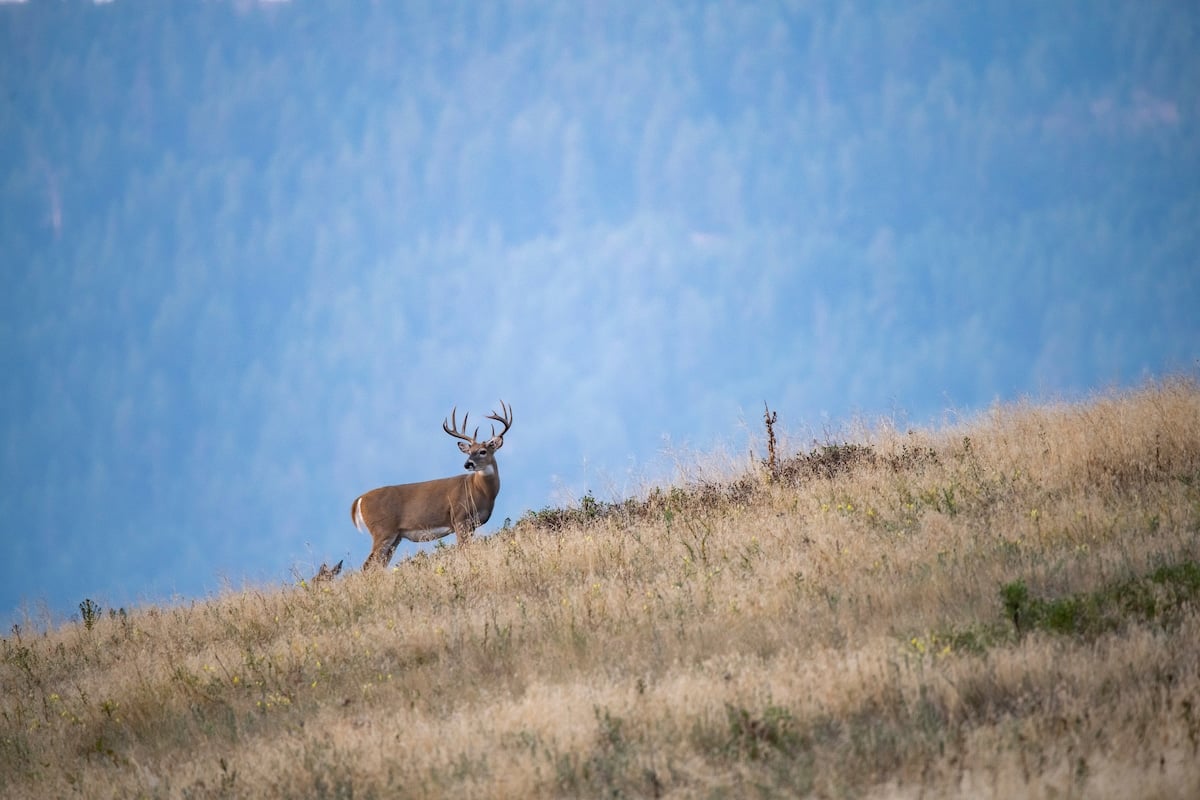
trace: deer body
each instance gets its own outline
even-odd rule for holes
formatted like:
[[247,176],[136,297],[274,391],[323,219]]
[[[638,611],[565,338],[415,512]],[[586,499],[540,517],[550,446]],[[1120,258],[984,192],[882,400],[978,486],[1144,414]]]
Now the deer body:
[[501,403],[504,416],[492,414],[488,418],[502,423],[505,429],[485,442],[477,442],[474,435],[468,437],[458,431],[456,419],[453,427],[444,421],[443,428],[447,433],[462,440],[458,447],[469,457],[465,464],[468,474],[412,483],[381,487],[360,495],[351,505],[351,519],[356,527],[373,537],[372,551],[362,566],[364,570],[387,565],[400,541],[427,542],[455,533],[459,544],[465,544],[476,529],[490,518],[501,485],[495,456],[512,421],[511,408]]

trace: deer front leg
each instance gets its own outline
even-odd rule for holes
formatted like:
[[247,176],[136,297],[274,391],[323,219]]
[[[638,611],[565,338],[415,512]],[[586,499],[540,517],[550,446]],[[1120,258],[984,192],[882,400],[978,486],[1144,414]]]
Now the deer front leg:
[[469,542],[473,537],[474,532],[480,523],[474,514],[465,513],[454,521],[452,526],[456,535],[456,541],[459,546],[463,546]]

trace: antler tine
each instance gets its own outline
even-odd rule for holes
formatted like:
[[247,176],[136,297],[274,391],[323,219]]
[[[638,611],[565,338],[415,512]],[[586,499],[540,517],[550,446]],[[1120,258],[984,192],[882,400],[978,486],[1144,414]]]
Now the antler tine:
[[[478,431],[478,426],[475,430],[475,435],[470,437],[459,431],[459,427],[456,418],[456,405],[453,410],[449,423],[444,418],[443,428],[446,433],[456,438],[473,443],[475,443]],[[469,411],[465,416],[461,427],[466,428],[469,420]]]
[[[494,411],[486,417],[501,423],[504,427],[498,436],[503,437],[511,426],[513,420],[512,416],[511,407],[506,405],[502,399],[500,402],[502,411],[502,415],[497,415]],[[492,425],[493,439],[497,435]]]

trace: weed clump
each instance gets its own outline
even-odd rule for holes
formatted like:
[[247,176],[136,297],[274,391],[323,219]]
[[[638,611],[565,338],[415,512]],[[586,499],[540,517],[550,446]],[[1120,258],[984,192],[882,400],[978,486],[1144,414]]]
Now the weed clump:
[[794,756],[804,743],[796,721],[787,708],[775,705],[767,706],[761,714],[754,714],[746,708],[727,703],[725,707],[728,726],[728,739],[726,747],[732,756],[754,760],[763,760],[775,755],[787,757]]
[[1019,636],[1034,630],[1042,630],[1052,633],[1092,637],[1118,629],[1131,622],[1146,622],[1168,627],[1177,622],[1186,611],[1200,602],[1200,564],[1191,560],[1164,565],[1147,574],[1111,583],[1091,591],[1076,593],[1057,598],[1032,597],[1023,579],[1004,584],[1000,592],[1006,618]]
[[819,445],[809,452],[785,459],[780,462],[772,475],[773,479],[787,486],[799,486],[813,479],[833,480],[840,476],[849,474],[862,467],[871,467],[880,462],[875,450],[871,446],[844,442]]

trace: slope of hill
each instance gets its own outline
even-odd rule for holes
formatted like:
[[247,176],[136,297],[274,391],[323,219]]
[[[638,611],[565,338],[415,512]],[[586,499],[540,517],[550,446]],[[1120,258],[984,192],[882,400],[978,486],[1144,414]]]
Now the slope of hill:
[[519,436],[504,451],[504,515],[583,493],[596,474],[646,468],[663,441],[716,442],[765,396],[799,420],[855,408],[872,417],[900,404],[915,419],[1033,393],[1071,393],[1189,368],[1200,356],[1200,2],[993,0],[786,0],[342,2],[44,0],[0,3],[0,611],[0,631],[38,600],[63,619],[86,594],[112,606],[212,592],[214,575],[277,581],[308,551],[338,552],[349,533],[344,505],[368,487],[450,474],[460,463],[437,426],[451,408],[487,410],[501,397],[517,407]]
[[83,602],[79,622],[48,632],[14,630],[1,641],[0,794],[6,797],[352,797],[747,796],[751,795],[1196,797],[1200,788],[1200,385],[1176,380],[1073,404],[1007,406],[951,429],[931,432],[872,431],[853,444],[833,444],[750,468],[727,482],[658,489],[637,500],[534,513],[489,538],[408,560],[383,573],[348,575],[331,584],[242,590],[186,606],[111,610]]

